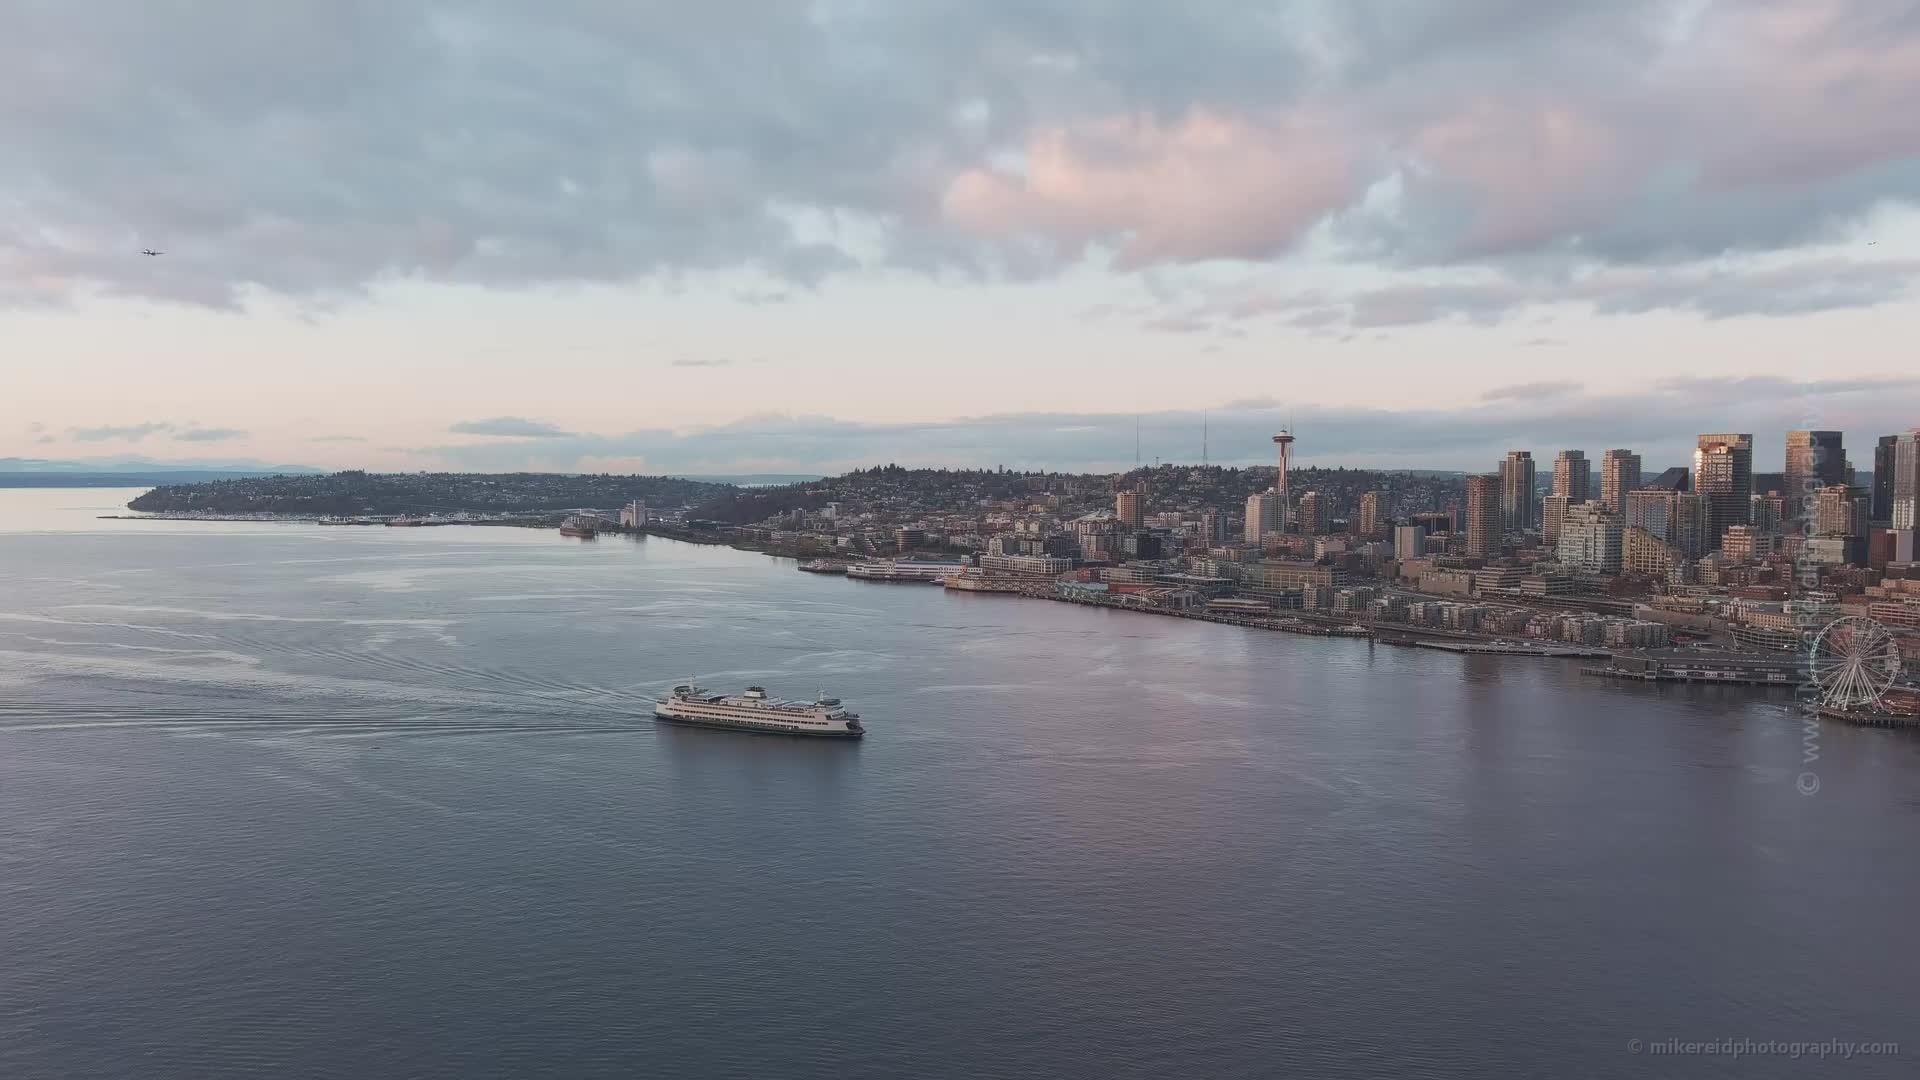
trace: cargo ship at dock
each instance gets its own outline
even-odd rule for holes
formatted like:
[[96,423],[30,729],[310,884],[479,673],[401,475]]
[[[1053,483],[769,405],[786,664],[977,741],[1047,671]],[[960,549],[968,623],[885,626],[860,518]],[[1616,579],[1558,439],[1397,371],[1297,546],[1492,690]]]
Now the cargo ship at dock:
[[810,703],[770,698],[762,686],[750,686],[739,695],[710,692],[690,682],[675,686],[668,698],[655,702],[655,719],[681,724],[756,733],[838,738],[862,738],[864,731],[859,715],[844,708],[838,698],[822,696]]
[[594,520],[583,516],[575,515],[565,519],[560,527],[559,531],[562,536],[590,539],[596,537],[598,533],[598,527]]

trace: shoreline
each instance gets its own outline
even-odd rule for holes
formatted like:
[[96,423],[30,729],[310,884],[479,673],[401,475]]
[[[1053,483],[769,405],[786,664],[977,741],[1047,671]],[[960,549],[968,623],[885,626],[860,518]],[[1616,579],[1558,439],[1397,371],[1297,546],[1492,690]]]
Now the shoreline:
[[[1606,648],[1398,624],[1368,624],[1306,612],[1254,616],[1197,610],[1151,608],[1108,597],[1067,595],[1041,589],[1036,581],[1032,588],[987,591],[995,596],[1007,591],[1016,597],[1236,626],[1244,629],[1366,641],[1388,645],[1444,651],[1463,656],[1493,656],[1605,662],[1581,667],[1582,676],[1629,682],[1657,683],[1688,682],[1746,686],[1764,692],[1779,684],[1740,680],[1681,680],[1643,677],[1611,667],[1615,652]],[[99,520],[211,521],[403,528],[457,526],[557,528],[558,512],[535,512],[501,519],[424,521],[392,526],[385,520],[343,520],[323,515],[217,515],[138,512],[97,516]],[[793,550],[703,531],[672,529],[652,526],[603,528],[599,531],[617,535],[646,536],[701,546],[716,546],[801,562],[837,556]]]

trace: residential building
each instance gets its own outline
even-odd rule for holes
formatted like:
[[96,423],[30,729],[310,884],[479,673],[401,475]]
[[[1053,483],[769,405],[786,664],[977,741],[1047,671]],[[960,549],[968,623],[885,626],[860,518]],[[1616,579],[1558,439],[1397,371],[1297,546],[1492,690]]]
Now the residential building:
[[1659,538],[1648,529],[1640,527],[1624,527],[1622,541],[1622,570],[1627,573],[1659,578],[1664,578],[1685,562],[1685,556],[1673,545]]
[[1729,562],[1747,562],[1772,552],[1772,537],[1747,524],[1728,525],[1722,536],[1720,550]]
[[1466,555],[1489,559],[1499,553],[1502,533],[1503,478],[1489,475],[1476,475],[1467,477],[1466,540]]
[[1752,453],[1752,434],[1702,434],[1698,439],[1693,468],[1693,489],[1706,499],[1706,517],[1703,546],[1707,550],[1719,549],[1725,530],[1734,525],[1749,525],[1753,490]]
[[1584,503],[1591,497],[1591,465],[1582,450],[1563,450],[1555,457],[1552,494],[1566,498],[1569,505]]
[[1247,500],[1244,534],[1245,543],[1260,544],[1266,536],[1280,532],[1281,514],[1281,499],[1277,492],[1265,491],[1250,495]]
[[1557,549],[1559,561],[1568,568],[1587,573],[1604,574],[1620,573],[1622,565],[1622,520],[1597,503],[1582,503],[1569,506],[1559,535]]
[[1383,534],[1385,530],[1387,495],[1381,491],[1370,491],[1362,494],[1360,498],[1357,531],[1361,536],[1371,538]]
[[1570,500],[1569,496],[1556,491],[1542,499],[1541,523],[1543,540],[1549,544],[1556,544],[1565,519]]
[[1627,509],[1623,525],[1627,529],[1642,529],[1655,539],[1671,547],[1684,559],[1693,559],[1703,552],[1702,539],[1705,511],[1704,500],[1696,494],[1657,488],[1649,488],[1627,493],[1626,500]]
[[1328,524],[1322,497],[1317,491],[1308,491],[1300,495],[1296,517],[1300,533],[1310,535],[1326,532]]
[[1823,537],[1842,537],[1865,534],[1858,529],[1855,491],[1847,486],[1837,484],[1819,487],[1811,493],[1814,499],[1811,535]]
[[1499,479],[1499,517],[1501,528],[1509,532],[1521,532],[1537,528],[1536,505],[1536,473],[1535,464],[1530,451],[1510,450],[1500,464]]
[[1640,488],[1642,463],[1640,455],[1623,449],[1608,449],[1603,455],[1601,462],[1601,501],[1610,510],[1616,513],[1624,513],[1626,494]]
[[1144,523],[1144,498],[1142,492],[1135,490],[1117,492],[1115,496],[1115,513],[1121,524],[1129,528],[1139,529]]
[[1394,556],[1396,560],[1404,561],[1424,557],[1426,531],[1419,525],[1402,525],[1394,529]]
[[1223,516],[1217,511],[1209,509],[1200,512],[1197,520],[1199,538],[1208,545],[1218,544],[1225,539],[1224,529],[1225,523]]

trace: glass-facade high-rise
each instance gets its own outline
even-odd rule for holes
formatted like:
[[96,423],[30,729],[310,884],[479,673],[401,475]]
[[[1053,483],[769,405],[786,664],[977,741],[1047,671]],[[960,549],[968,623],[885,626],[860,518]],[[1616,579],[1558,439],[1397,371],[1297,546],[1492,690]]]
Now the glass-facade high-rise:
[[1753,487],[1752,457],[1753,437],[1747,434],[1704,434],[1699,436],[1694,457],[1693,488],[1705,500],[1706,520],[1703,532],[1703,549],[1717,551],[1727,526],[1750,524]]
[[1510,450],[1500,464],[1499,479],[1499,518],[1501,527],[1508,532],[1520,532],[1535,529],[1539,527],[1535,464],[1530,451]]

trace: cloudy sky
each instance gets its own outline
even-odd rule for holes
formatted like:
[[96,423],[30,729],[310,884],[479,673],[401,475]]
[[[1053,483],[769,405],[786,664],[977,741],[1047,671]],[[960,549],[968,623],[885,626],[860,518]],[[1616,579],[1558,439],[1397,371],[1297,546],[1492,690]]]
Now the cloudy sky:
[[1920,0],[1124,2],[1120,0],[672,0],[191,2],[15,0],[0,39],[0,457],[249,460],[334,466],[821,472],[876,462],[1109,468],[1142,459],[1199,459],[1267,461],[1269,429],[1290,422],[1306,462],[1486,469],[1506,447],[1638,447],[1652,464],[1681,463],[1695,431],[1753,430],[1766,468],[1789,427],[1841,428],[1860,462],[1873,436],[1920,424]]

